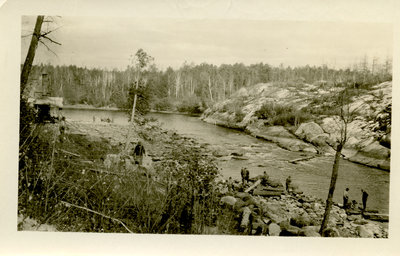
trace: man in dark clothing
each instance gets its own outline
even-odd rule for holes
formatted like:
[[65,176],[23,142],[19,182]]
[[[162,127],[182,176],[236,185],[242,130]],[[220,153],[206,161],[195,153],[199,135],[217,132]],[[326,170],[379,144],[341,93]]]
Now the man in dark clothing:
[[143,157],[145,153],[145,149],[141,142],[139,141],[134,150],[135,164],[142,165],[143,159]]
[[289,188],[291,184],[292,180],[291,181],[291,176],[287,176],[289,177],[286,179],[286,191],[289,192]]
[[261,179],[261,185],[266,186],[268,185],[269,177],[267,173],[266,172],[265,170]]
[[244,185],[248,183],[247,182],[249,181],[249,173],[248,169],[244,167],[244,168],[241,169],[242,184]]
[[349,197],[348,190],[349,192],[349,188],[346,188],[343,194],[343,208],[346,209],[348,208],[349,200],[348,202]]
[[368,194],[365,190],[361,189],[362,195],[362,200],[363,208],[362,212],[364,212],[366,210],[366,206],[367,202]]

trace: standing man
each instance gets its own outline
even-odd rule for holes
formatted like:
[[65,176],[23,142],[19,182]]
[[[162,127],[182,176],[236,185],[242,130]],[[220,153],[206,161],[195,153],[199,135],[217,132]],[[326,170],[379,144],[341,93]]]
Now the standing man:
[[291,184],[292,180],[291,181],[291,176],[288,176],[286,180],[286,191],[289,192],[289,188]]
[[228,186],[228,192],[233,192],[234,188],[233,180],[232,177],[229,177],[227,184]]
[[135,162],[135,164],[137,164],[141,166],[143,161],[143,157],[145,153],[145,149],[141,142],[142,141],[139,141],[134,150]]
[[249,179],[249,172],[247,168],[243,167],[241,170],[241,174],[242,182],[243,185],[246,185]]
[[349,198],[349,193],[348,195],[349,188],[346,188],[343,193],[343,208],[346,209],[348,208],[349,200],[348,202]]
[[367,202],[368,194],[365,190],[361,189],[362,195],[363,210],[362,211],[363,213],[366,209],[366,206]]

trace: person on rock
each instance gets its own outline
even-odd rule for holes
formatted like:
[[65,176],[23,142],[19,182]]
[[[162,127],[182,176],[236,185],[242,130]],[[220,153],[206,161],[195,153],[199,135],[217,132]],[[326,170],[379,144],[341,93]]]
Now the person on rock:
[[363,206],[362,211],[363,213],[366,209],[366,207],[368,196],[368,194],[365,190],[361,189],[362,195],[362,202]]
[[266,186],[268,185],[269,177],[267,173],[266,172],[265,170],[263,173],[262,179],[261,177],[261,185]]
[[343,207],[344,209],[348,209],[349,203],[349,193],[348,195],[349,188],[346,188],[343,193]]
[[245,185],[248,183],[249,179],[249,173],[248,169],[244,167],[244,168],[241,169],[242,184]]
[[289,192],[289,188],[291,184],[292,180],[291,181],[291,176],[288,176],[286,180],[286,191]]
[[229,177],[228,181],[227,182],[228,190],[229,192],[233,192],[234,188],[234,186],[232,177]]
[[142,141],[139,141],[136,146],[134,150],[135,164],[139,164],[137,165],[141,166],[143,162],[143,157],[145,153],[145,149],[141,142]]

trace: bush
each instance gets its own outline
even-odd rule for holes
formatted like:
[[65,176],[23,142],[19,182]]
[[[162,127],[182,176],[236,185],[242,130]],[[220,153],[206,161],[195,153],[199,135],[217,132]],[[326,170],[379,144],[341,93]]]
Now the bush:
[[293,106],[288,106],[267,102],[261,108],[255,112],[255,116],[260,119],[263,119],[267,120],[267,124],[272,125],[280,125],[284,126],[289,125],[297,125],[312,119],[312,115],[304,111],[298,110],[294,110]]
[[173,109],[173,106],[168,98],[163,98],[159,99],[156,99],[152,104],[153,107],[152,108],[157,111],[168,111]]
[[196,98],[193,98],[182,101],[179,105],[178,103],[177,110],[180,112],[185,112],[191,114],[200,114],[204,111],[203,110],[202,102]]
[[48,125],[41,130],[35,145],[35,154],[29,157],[33,159],[20,170],[19,179],[19,185],[18,212],[55,226],[61,231],[94,232],[126,232],[145,233],[154,233],[195,234],[202,233],[205,226],[216,225],[217,215],[219,211],[219,200],[218,195],[214,189],[214,181],[218,172],[218,168],[215,163],[193,149],[175,145],[168,152],[166,160],[158,163],[155,167],[157,179],[151,178],[145,169],[140,168],[134,171],[127,171],[124,161],[119,161],[108,171],[104,171],[103,160],[107,154],[119,152],[118,148],[110,146],[109,140],[82,135],[66,134],[63,142],[53,141],[57,134],[54,125]]
[[243,112],[241,109],[237,109],[235,112],[235,122],[239,123],[240,122],[242,121],[246,114],[244,113]]

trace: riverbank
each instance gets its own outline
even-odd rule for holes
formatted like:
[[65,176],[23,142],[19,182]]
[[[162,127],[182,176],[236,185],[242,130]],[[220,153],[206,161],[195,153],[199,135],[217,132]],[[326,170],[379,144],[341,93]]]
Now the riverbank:
[[[324,206],[323,200],[300,193],[286,194],[271,197],[255,196],[248,193],[238,192],[242,189],[238,180],[235,181],[236,187],[234,192],[229,192],[224,178],[220,176],[215,181],[212,202],[217,203],[218,207],[214,208],[215,212],[205,216],[215,220],[204,225],[200,232],[204,234],[277,235],[306,236],[318,236],[316,231],[321,220]],[[88,143],[82,143],[85,147],[96,144],[106,151],[85,162],[85,167],[79,167],[80,178],[89,179],[92,172],[96,173],[96,182],[103,179],[107,188],[109,182],[105,176],[112,177],[116,176],[126,179],[126,171],[134,172],[138,171],[130,158],[122,158],[121,150],[124,146],[128,126],[102,123],[67,122],[67,134],[84,139]],[[166,166],[170,166],[173,153],[179,149],[179,154],[183,156],[187,152],[197,152],[197,156],[201,156],[202,161],[213,162],[215,158],[206,145],[200,144],[193,138],[181,136],[174,132],[161,129],[157,122],[143,122],[135,127],[130,139],[134,142],[140,140],[144,143],[147,154],[144,161],[145,173],[150,174],[154,177],[162,177]],[[387,225],[363,219],[360,214],[354,216],[345,214],[336,204],[333,209],[331,225],[333,230],[328,236],[355,237],[387,237]],[[61,221],[64,225],[57,224],[58,231],[85,231],[88,227],[77,218],[72,226],[69,222]],[[68,149],[63,149],[69,157],[70,161],[79,162],[73,155],[83,155],[76,146]],[[75,210],[75,215],[85,213],[93,217],[93,215],[85,211],[94,207],[84,206],[85,210],[73,209],[80,205],[69,202],[66,209]],[[253,220],[249,229],[241,227],[243,212],[248,212]],[[125,191],[128,184],[123,182],[113,189]],[[128,231],[119,225],[118,229],[113,228],[105,232]],[[129,218],[116,217],[116,219],[129,223]],[[187,165],[188,159],[180,158],[181,164]],[[65,203],[58,203],[57,209],[65,207]],[[113,200],[111,196],[103,199],[105,200]],[[96,227],[94,232],[101,232]],[[112,221],[106,225],[114,225]],[[67,215],[70,219],[74,215]],[[141,233],[140,229],[134,232]],[[71,226],[65,226],[68,222]],[[60,222],[59,218],[55,223]]]
[[[205,122],[229,128],[239,129],[255,137],[264,139],[275,143],[281,147],[290,151],[309,152],[321,154],[335,155],[332,146],[340,136],[340,118],[338,114],[338,107],[334,99],[346,88],[327,88],[315,85],[306,84],[298,85],[283,85],[268,83],[241,89],[230,98],[222,102],[218,102],[204,112],[201,118]],[[349,121],[347,127],[347,135],[348,139],[342,152],[343,157],[350,161],[389,171],[390,167],[391,100],[392,82],[388,81],[371,87],[367,90],[348,89],[348,104],[341,106],[347,109]]]

